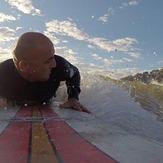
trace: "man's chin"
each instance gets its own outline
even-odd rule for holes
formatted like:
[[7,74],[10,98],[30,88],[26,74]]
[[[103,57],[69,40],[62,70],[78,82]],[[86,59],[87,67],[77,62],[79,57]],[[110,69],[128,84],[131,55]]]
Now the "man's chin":
[[43,75],[41,79],[41,76],[39,80],[40,82],[43,81],[41,82],[47,81],[50,77],[49,73],[48,75],[44,76]]
[[48,80],[50,76],[49,76],[45,78],[44,77],[43,81],[47,81]]
[[49,78],[45,78],[47,79],[43,79],[40,81],[44,82],[48,81]]

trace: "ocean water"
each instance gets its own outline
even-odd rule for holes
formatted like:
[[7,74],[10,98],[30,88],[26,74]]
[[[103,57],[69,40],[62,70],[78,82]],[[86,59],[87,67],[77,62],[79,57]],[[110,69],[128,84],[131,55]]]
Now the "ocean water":
[[[140,92],[134,91],[134,94],[131,89],[127,89],[121,84],[116,83],[111,80],[105,80],[98,76],[92,75],[87,73],[83,73],[82,76],[80,100],[82,104],[88,108],[97,119],[106,124],[117,126],[127,132],[131,134],[137,135],[155,141],[163,143],[163,122],[161,118],[161,109],[163,109],[163,100],[154,99],[154,97],[150,97],[150,95],[144,96],[144,94],[141,96]],[[60,88],[57,93],[58,97],[57,97],[59,101],[64,101],[66,97],[66,88],[63,84]],[[159,110],[160,115],[156,113],[155,110]],[[136,99],[135,97],[139,97],[141,100]],[[145,103],[149,104],[147,105],[141,105]],[[150,103],[152,107],[149,105]],[[147,108],[150,107],[150,109]],[[144,102],[143,100],[144,97]]]

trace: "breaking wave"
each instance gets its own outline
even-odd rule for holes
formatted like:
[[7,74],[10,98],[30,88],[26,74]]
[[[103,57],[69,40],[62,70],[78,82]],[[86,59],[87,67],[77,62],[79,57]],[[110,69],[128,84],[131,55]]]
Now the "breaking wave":
[[[137,135],[163,143],[163,124],[162,120],[163,114],[163,105],[162,96],[158,101],[157,96],[149,95],[145,90],[145,93],[140,91],[142,88],[133,91],[130,87],[134,87],[134,84],[129,85],[127,84],[128,87],[124,86],[124,83],[116,82],[112,80],[107,80],[99,76],[95,76],[87,73],[83,73],[82,76],[81,91],[80,100],[82,104],[91,110],[92,114],[101,121],[106,124],[110,124],[121,128],[125,131],[135,135]],[[66,97],[66,90],[63,85],[58,92],[59,98],[57,99],[63,101]],[[141,87],[145,87],[143,84]]]

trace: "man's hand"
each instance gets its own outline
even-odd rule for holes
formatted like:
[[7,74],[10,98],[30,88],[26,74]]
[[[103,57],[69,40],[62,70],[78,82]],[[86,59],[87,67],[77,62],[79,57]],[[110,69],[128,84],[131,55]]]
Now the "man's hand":
[[87,113],[91,113],[88,109],[83,106],[78,100],[74,98],[70,98],[69,100],[62,104],[60,104],[60,108],[65,109],[67,108],[72,109],[79,111],[86,112]]

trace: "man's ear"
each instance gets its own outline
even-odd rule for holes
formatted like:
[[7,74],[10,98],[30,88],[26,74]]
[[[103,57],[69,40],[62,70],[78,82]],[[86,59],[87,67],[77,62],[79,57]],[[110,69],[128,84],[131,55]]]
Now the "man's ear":
[[29,64],[26,62],[28,61],[22,60],[20,61],[19,62],[19,68],[21,72],[27,72],[28,68],[29,68]]

